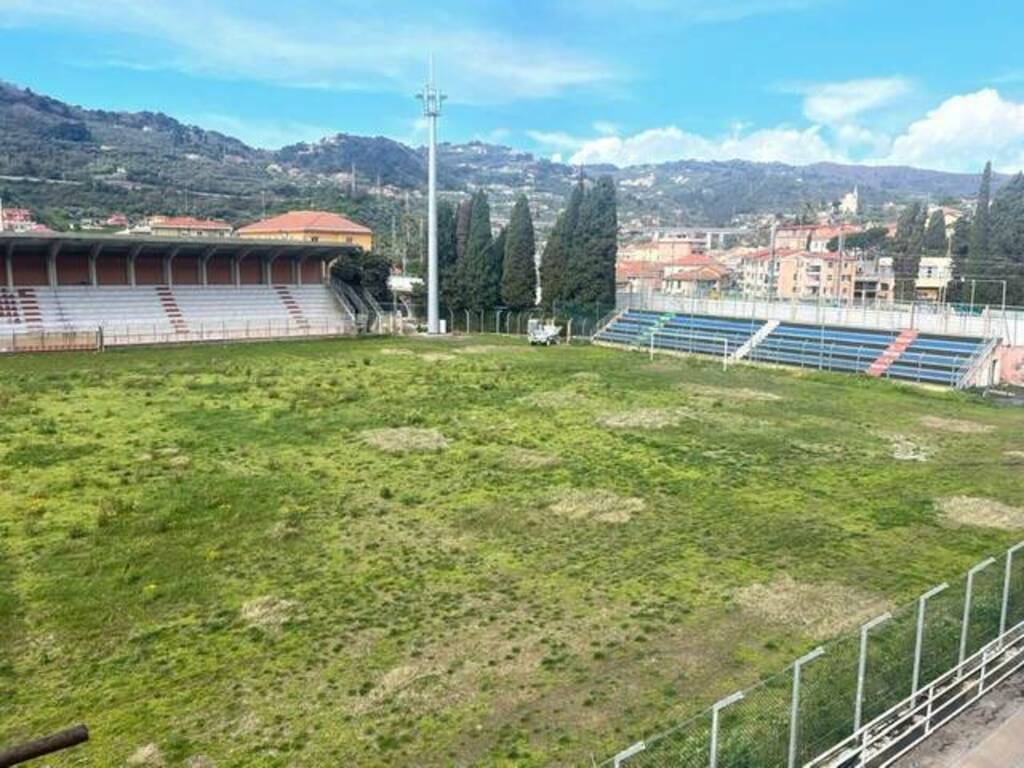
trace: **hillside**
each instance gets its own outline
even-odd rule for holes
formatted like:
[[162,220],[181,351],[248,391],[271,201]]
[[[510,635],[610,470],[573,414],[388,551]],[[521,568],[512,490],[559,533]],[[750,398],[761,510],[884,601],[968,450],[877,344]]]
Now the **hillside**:
[[[67,216],[100,215],[116,209],[140,214],[184,208],[240,220],[253,216],[264,205],[305,204],[350,193],[353,167],[357,177],[357,191],[383,186],[394,199],[422,189],[426,174],[426,151],[383,137],[362,137],[342,133],[311,143],[298,143],[275,150],[255,149],[234,138],[183,123],[159,112],[120,113],[75,106],[0,82],[0,194],[10,201]],[[610,172],[620,185],[623,220],[649,225],[724,223],[736,216],[800,210],[807,204],[818,205],[837,198],[857,184],[868,206],[915,197],[936,199],[974,195],[979,176],[893,167],[846,166],[822,163],[803,167],[742,161],[710,162],[687,160],[648,166],[585,168],[586,173]],[[441,189],[456,193],[483,186],[492,192],[499,215],[517,192],[526,191],[537,203],[542,223],[552,217],[576,175],[578,169],[511,148],[475,142],[442,145],[438,154]],[[393,214],[395,203],[383,207]],[[390,212],[379,223],[390,222]]]

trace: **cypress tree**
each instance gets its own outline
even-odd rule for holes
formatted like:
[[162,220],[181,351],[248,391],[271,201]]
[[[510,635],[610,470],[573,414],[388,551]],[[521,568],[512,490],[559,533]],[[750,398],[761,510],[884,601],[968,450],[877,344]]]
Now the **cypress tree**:
[[455,268],[457,257],[456,213],[453,205],[447,201],[439,201],[437,215],[439,286],[441,304],[449,308],[459,308],[459,295],[456,279]]
[[488,252],[488,294],[492,299],[491,307],[502,306],[501,288],[504,274],[504,254],[507,247],[508,227],[502,227],[494,239]]
[[[983,274],[992,280],[1007,280],[1007,302],[1013,306],[1024,302],[1024,174],[1018,173],[997,195],[990,209],[989,228],[991,257],[983,263]],[[984,300],[991,304],[1001,303],[1003,288],[1001,283],[989,282],[984,284]],[[978,290],[982,294],[982,287],[979,283]]]
[[953,280],[948,287],[946,295],[949,301],[964,301],[964,286],[962,280],[966,270],[966,265],[971,229],[971,223],[968,217],[962,216],[955,222],[953,232],[950,241],[950,253],[952,257],[952,270]]
[[948,240],[946,234],[945,216],[941,209],[936,209],[931,215],[928,220],[923,242],[924,250],[929,253],[935,255],[946,255],[948,248]]
[[497,302],[497,292],[501,276],[494,276],[494,267],[489,203],[484,192],[478,190],[473,197],[471,207],[471,215],[465,253],[457,262],[456,271],[462,306],[475,310],[491,309]]
[[528,202],[526,195],[520,195],[514,205],[507,230],[507,239],[503,254],[503,262],[501,295],[504,305],[511,309],[519,310],[534,306],[536,300],[537,278],[535,260],[536,245],[533,225]]
[[472,198],[461,200],[457,208],[456,217],[457,259],[462,259],[465,255],[468,241],[471,218],[472,204]]
[[914,202],[902,211],[897,221],[897,228],[894,240],[895,255],[894,260],[894,270],[897,281],[897,299],[910,300],[915,297],[915,287],[924,240],[928,209],[919,202]]
[[982,175],[975,214],[973,218],[966,270],[968,276],[976,277],[984,272],[983,263],[988,260],[990,244],[989,230],[991,194],[991,162],[987,162]]
[[611,307],[615,300],[615,263],[617,251],[617,218],[615,184],[609,176],[603,176],[586,195],[580,210],[567,268],[567,299],[578,305],[586,307],[601,304]]
[[566,298],[566,273],[572,242],[576,229],[584,194],[583,182],[581,181],[574,186],[565,209],[559,216],[545,246],[541,263],[541,288],[544,307],[550,310],[555,302]]

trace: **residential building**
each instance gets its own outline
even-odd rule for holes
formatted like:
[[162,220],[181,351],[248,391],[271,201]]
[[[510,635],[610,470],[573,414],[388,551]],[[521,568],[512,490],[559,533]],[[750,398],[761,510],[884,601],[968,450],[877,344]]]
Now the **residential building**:
[[626,261],[666,262],[681,258],[686,258],[703,254],[706,248],[706,240],[683,237],[660,237],[656,235],[652,240],[624,245],[619,251],[620,257]]
[[835,225],[821,224],[812,225],[794,225],[777,228],[775,244],[777,250],[808,251],[815,253],[828,253],[828,243],[843,233],[847,236],[863,231],[861,226],[850,224]]
[[946,289],[953,277],[952,266],[952,258],[947,256],[938,257],[932,256],[922,256],[920,260],[915,288],[917,299],[927,301],[940,301],[944,300]]
[[813,253],[807,251],[784,256],[779,259],[778,297],[784,299],[811,300],[819,299],[842,300],[851,300],[854,296],[858,267],[858,259],[850,254],[829,253]]
[[241,238],[265,240],[271,239],[297,241],[350,244],[370,251],[373,246],[373,234],[372,230],[339,214],[320,211],[292,211],[284,214],[250,224],[237,230],[236,235]]
[[149,219],[150,232],[153,236],[164,237],[186,237],[190,238],[211,237],[222,237],[231,236],[232,226],[225,221],[200,219],[187,216],[154,216]]
[[892,257],[860,257],[857,261],[857,268],[854,292],[854,298],[859,301],[891,302],[894,296],[895,277]]
[[841,214],[855,216],[859,214],[861,209],[860,205],[859,190],[856,185],[851,192],[844,195],[839,204],[839,211]]
[[0,231],[17,232],[28,232],[32,231],[39,226],[35,221],[32,213],[29,209],[21,208],[5,208],[0,205]]
[[730,275],[729,271],[725,266],[712,261],[699,264],[674,264],[664,265],[662,283],[664,293],[689,297],[700,296],[706,296],[720,293],[727,288]]

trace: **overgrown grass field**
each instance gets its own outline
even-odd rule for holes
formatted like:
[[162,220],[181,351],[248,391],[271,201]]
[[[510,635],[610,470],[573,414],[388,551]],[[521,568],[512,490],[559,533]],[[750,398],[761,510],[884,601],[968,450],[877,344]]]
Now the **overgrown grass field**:
[[92,730],[92,743],[49,760],[49,765],[317,766],[582,764],[604,756],[783,666],[809,647],[1016,542],[1024,518],[1024,410],[998,408],[973,395],[927,390],[857,377],[660,358],[594,347],[535,349],[494,337],[455,341],[345,340],[10,357],[0,360],[0,746],[84,721]]

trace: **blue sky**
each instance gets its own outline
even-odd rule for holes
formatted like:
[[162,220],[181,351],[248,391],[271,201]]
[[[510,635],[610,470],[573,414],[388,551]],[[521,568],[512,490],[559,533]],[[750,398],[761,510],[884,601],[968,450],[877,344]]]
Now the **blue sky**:
[[1024,170],[1024,60],[1020,56],[1024,3],[996,0],[983,5],[950,0],[554,0],[387,2],[305,0],[0,0],[0,78],[85,106],[110,109],[155,110],[268,147],[344,132],[388,136],[411,143],[423,142],[423,128],[413,94],[423,81],[427,51],[434,50],[440,83],[449,94],[441,138],[454,141],[481,139],[515,146],[566,161],[630,164],[688,158],[774,160],[797,164],[822,160],[901,164],[974,172],[990,157],[1000,171]]

